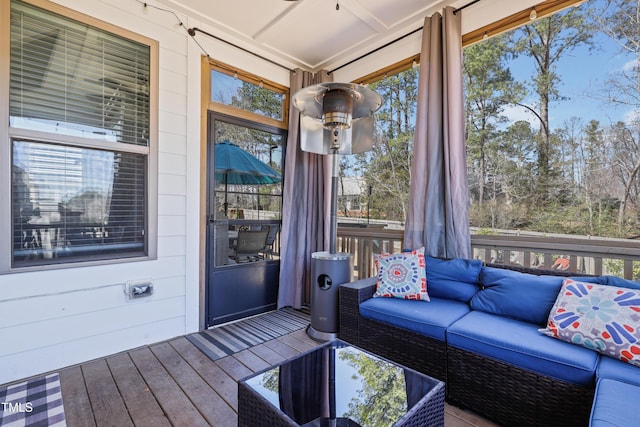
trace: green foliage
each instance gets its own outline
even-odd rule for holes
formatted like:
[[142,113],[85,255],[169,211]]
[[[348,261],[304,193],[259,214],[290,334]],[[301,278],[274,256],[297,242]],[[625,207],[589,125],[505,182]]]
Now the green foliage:
[[[624,277],[624,260],[618,259],[604,259],[603,262],[603,269],[606,274],[620,277]],[[630,280],[639,281],[640,279],[640,262],[632,262],[632,279]]]
[[535,72],[531,75],[531,86],[539,101],[537,108],[527,107],[540,120],[540,131],[536,146],[536,167],[535,172],[537,203],[544,203],[553,196],[555,167],[553,160],[555,156],[549,117],[552,102],[564,99],[559,92],[560,77],[556,72],[558,62],[564,57],[580,46],[590,44],[593,33],[593,27],[588,19],[589,9],[581,8],[572,8],[567,11],[551,15],[524,26],[513,34],[512,52],[532,59]]
[[[572,77],[558,74],[558,65],[581,48],[595,49],[593,35],[599,31],[617,43],[621,51],[640,61],[640,3],[626,0],[606,0],[601,2],[590,2],[535,21],[512,32],[468,47],[464,50],[465,117],[471,225],[485,229],[518,229],[554,233],[628,238],[640,235],[640,121],[606,125],[589,117],[573,118],[551,129],[550,122],[554,111],[567,96],[562,89],[563,79]],[[356,156],[351,165],[355,174],[362,176],[373,189],[371,218],[405,221],[408,200],[416,109],[417,68],[378,81],[371,87],[383,96],[384,104],[376,115],[377,136],[373,151]],[[600,95],[594,88],[591,93],[613,107],[624,104],[629,111],[640,111],[640,66],[628,66],[611,74]],[[510,60],[516,57],[529,60],[532,71],[530,78],[517,82],[509,68]],[[533,116],[533,121],[507,122],[506,111],[517,106]]]
[[[465,50],[465,89],[467,97],[467,133],[469,184],[471,199],[470,218],[472,226],[509,229],[516,228],[541,232],[614,237],[628,237],[640,234],[640,123],[617,123],[605,128],[595,120],[573,118],[554,130],[549,127],[549,117],[554,103],[562,101],[561,78],[556,71],[557,63],[579,46],[592,46],[592,36],[599,22],[601,30],[619,42],[622,48],[640,58],[640,32],[637,22],[640,5],[636,2],[609,0],[605,11],[594,13],[592,4],[576,8],[541,19],[497,40],[479,43]],[[533,59],[534,71],[530,79],[529,92],[538,98],[538,105],[528,106],[505,96],[505,88],[512,84],[506,60],[513,54]],[[608,86],[617,88],[616,100],[623,100],[636,109],[640,109],[640,67],[629,67],[636,74],[617,77],[616,85],[609,82]],[[540,126],[538,132],[527,122],[515,122],[505,127],[499,110],[509,104],[519,105],[536,116]]]
[[348,417],[364,426],[379,427],[393,425],[406,411],[407,407],[404,375],[402,370],[395,368],[389,370],[389,363],[381,360],[375,360],[361,353],[342,352],[340,356],[356,369],[358,373],[363,379],[364,386],[362,390],[358,390],[358,397],[353,397],[349,405]]
[[241,86],[238,90],[237,96],[233,100],[232,105],[245,110],[276,119],[282,119],[282,95],[274,91],[254,84],[249,82],[243,81]]
[[497,220],[492,206],[485,206],[485,201],[494,206],[497,195],[501,190],[492,185],[496,183],[492,176],[500,166],[501,158],[492,154],[509,148],[501,143],[499,126],[508,120],[502,113],[506,106],[519,102],[524,94],[524,87],[512,78],[510,71],[504,64],[507,51],[507,39],[503,36],[499,36],[480,44],[473,45],[465,50],[464,59],[465,102],[467,137],[467,159],[472,176],[470,184],[473,199],[481,212],[480,217],[490,217],[493,225]]
[[353,172],[364,178],[367,185],[372,187],[371,217],[399,221],[405,221],[408,200],[413,146],[413,137],[415,130],[415,117],[418,69],[412,68],[396,75],[385,78],[371,85],[372,89],[379,93],[383,98],[383,104],[376,114],[376,134],[372,151],[354,156]]

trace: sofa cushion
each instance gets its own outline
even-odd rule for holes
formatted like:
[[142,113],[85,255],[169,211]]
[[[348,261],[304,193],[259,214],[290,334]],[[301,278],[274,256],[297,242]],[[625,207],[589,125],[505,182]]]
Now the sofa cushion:
[[626,382],[635,385],[640,386],[640,367],[635,366],[618,360],[607,356],[601,356],[596,373],[597,378],[606,378]]
[[544,275],[539,276],[506,269],[490,267],[483,267],[480,276],[481,290],[474,295],[470,302],[472,309],[542,325],[546,323],[549,313],[555,301],[562,284],[563,278],[559,276]]
[[573,344],[577,344],[635,365],[640,366],[640,290],[582,282],[566,279],[549,315],[547,328],[540,330],[545,334]]
[[424,247],[413,251],[394,254],[374,254],[374,260],[378,275],[377,287],[374,297],[388,297],[417,300],[429,301],[429,296],[427,292],[427,282],[425,268],[425,264]]
[[619,277],[613,276],[600,276],[601,283],[608,286],[614,286],[628,288],[638,290],[640,290],[640,283],[638,282],[627,280]]
[[577,281],[589,283],[595,283],[610,286],[615,286],[628,288],[633,289],[640,290],[640,282],[637,282],[629,280],[614,276],[605,275],[603,276],[584,276],[568,277],[571,279]]
[[389,324],[444,341],[445,337],[445,329],[461,317],[470,311],[467,304],[456,301],[434,298],[428,303],[416,301],[385,298],[372,299],[360,303],[360,313],[363,317]]
[[599,355],[595,352],[539,334],[537,325],[478,311],[471,311],[448,328],[447,333],[448,345],[479,354],[514,365],[527,370],[576,384],[589,385],[593,383]]
[[613,426],[620,427],[628,426],[630,427],[638,425],[638,403],[640,400],[640,387],[622,382],[609,379],[600,379],[597,383],[591,414],[590,423],[591,427]]
[[471,298],[480,288],[479,281],[479,277],[482,266],[482,262],[478,260],[457,259],[445,260],[426,256],[426,273],[430,296],[440,298],[445,298],[468,303]]

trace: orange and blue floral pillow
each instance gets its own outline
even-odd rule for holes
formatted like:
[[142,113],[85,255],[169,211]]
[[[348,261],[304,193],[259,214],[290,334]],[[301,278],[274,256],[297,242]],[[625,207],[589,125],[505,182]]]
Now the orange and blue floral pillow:
[[640,367],[640,290],[582,282],[566,279],[563,284],[548,319],[547,327],[540,330],[543,334],[585,347]]
[[378,275],[377,287],[374,297],[389,297],[413,300],[430,301],[427,290],[426,267],[424,252],[424,247],[413,251],[394,254],[388,254],[374,255],[374,260]]

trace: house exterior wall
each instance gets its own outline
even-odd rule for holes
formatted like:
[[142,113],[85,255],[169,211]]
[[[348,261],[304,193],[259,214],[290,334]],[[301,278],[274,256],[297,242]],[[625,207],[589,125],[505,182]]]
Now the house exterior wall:
[[[204,238],[201,198],[201,92],[201,59],[206,55],[284,85],[289,85],[289,72],[225,44],[202,36],[197,36],[197,44],[187,33],[186,28],[207,26],[189,17],[143,6],[143,2],[114,0],[59,0],[57,4],[156,40],[159,44],[158,235],[158,257],[154,260],[0,274],[0,384],[196,331],[201,327],[203,303],[202,267],[204,263],[201,243]],[[126,282],[153,281],[154,296],[130,302],[125,293]],[[3,201],[8,199],[7,189],[3,189]]]
[[[135,1],[66,0],[58,4],[159,41],[158,242],[158,256],[156,260],[11,273],[0,275],[0,384],[198,330],[199,323],[199,254],[198,235],[200,122],[189,119],[190,112],[199,118],[200,102],[199,86],[190,81],[199,82],[200,70],[199,53],[189,49],[189,38],[184,29],[177,26],[175,16],[148,8]],[[124,291],[127,281],[153,281],[155,294],[147,299],[128,301]],[[8,189],[2,189],[3,200],[8,200]],[[195,56],[195,61],[188,62],[189,56]]]

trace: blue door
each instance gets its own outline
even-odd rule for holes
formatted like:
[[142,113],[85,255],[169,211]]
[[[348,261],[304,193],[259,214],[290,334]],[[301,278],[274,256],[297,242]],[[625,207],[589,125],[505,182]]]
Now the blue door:
[[211,326],[276,309],[279,277],[279,241],[281,226],[283,145],[286,136],[283,130],[211,112],[208,120],[207,175],[206,296],[206,327]]

